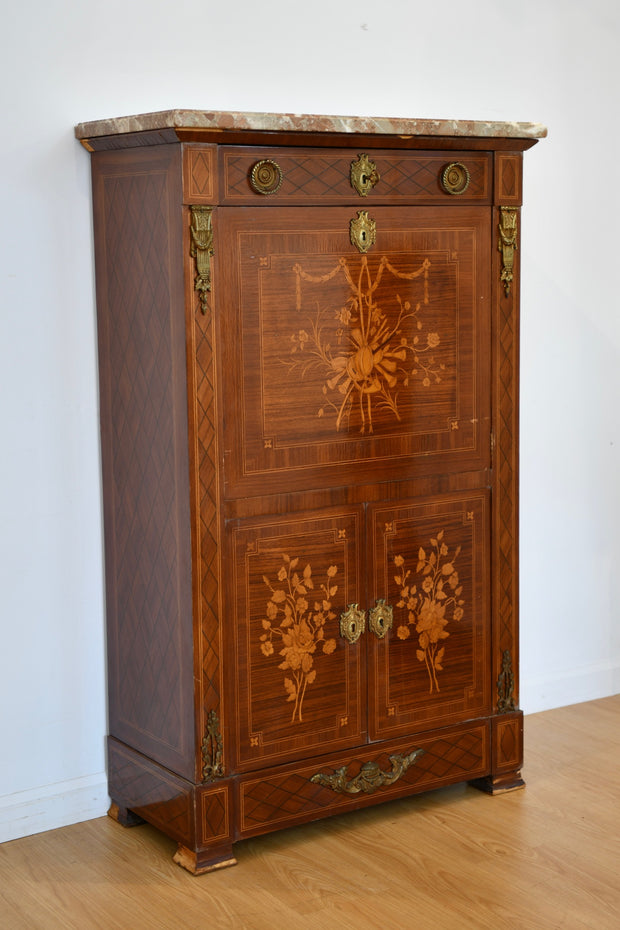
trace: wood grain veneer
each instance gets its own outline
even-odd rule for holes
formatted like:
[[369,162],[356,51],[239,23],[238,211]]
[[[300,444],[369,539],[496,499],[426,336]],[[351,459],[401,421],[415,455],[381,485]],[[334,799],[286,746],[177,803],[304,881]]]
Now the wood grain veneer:
[[[531,127],[459,131],[403,136],[383,123],[318,127],[318,123],[218,120],[214,114],[181,126],[159,117],[79,128],[92,156],[98,306],[108,631],[111,815],[123,824],[147,820],[178,842],[177,862],[197,874],[234,864],[233,843],[244,838],[459,781],[496,793],[522,786],[522,717],[518,707],[518,411],[519,250],[510,245],[511,221],[519,236],[523,153],[541,133]],[[367,151],[373,183],[358,191],[351,179],[351,164]],[[268,194],[257,192],[251,176],[256,162],[267,162]],[[444,171],[456,162],[457,192],[446,186]]]

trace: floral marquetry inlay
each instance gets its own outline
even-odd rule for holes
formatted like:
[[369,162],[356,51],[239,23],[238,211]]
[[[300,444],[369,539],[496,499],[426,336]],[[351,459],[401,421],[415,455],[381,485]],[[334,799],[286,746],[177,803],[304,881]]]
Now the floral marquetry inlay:
[[[414,271],[400,271],[384,255],[371,271],[368,258],[364,255],[356,269],[343,257],[334,268],[324,275],[314,275],[305,271],[300,264],[295,264],[297,312],[309,311],[298,329],[290,334],[290,359],[283,361],[293,376],[303,378],[309,374],[319,372],[322,378],[322,396],[317,409],[317,417],[333,418],[336,431],[349,427],[354,416],[362,434],[373,433],[373,418],[378,409],[388,412],[395,420],[400,421],[399,391],[408,389],[415,379],[425,388],[441,382],[445,366],[434,354],[441,342],[440,333],[426,330],[424,309],[429,303],[429,276],[431,261],[425,258]],[[304,306],[303,283],[324,284],[343,274],[348,286],[348,294],[342,306],[316,305],[311,312]],[[418,292],[413,300],[386,289],[379,298],[379,288],[384,276],[419,284]]]
[[394,556],[394,564],[399,572],[393,577],[400,590],[400,598],[395,607],[407,610],[407,623],[401,623],[396,630],[398,638],[404,640],[410,638],[412,625],[418,635],[418,648],[416,654],[418,661],[425,663],[430,684],[429,693],[440,691],[437,673],[443,670],[445,647],[440,644],[451,635],[446,629],[450,619],[458,622],[463,618],[465,601],[461,597],[463,590],[455,564],[461,550],[459,545],[451,556],[442,531],[430,540],[432,549],[429,553],[423,548],[419,549],[416,573],[420,580],[415,584],[402,555]]
[[297,571],[300,559],[283,554],[283,564],[278,571],[276,583],[266,576],[262,579],[271,592],[266,608],[266,616],[262,621],[263,632],[260,638],[260,648],[266,658],[278,654],[282,659],[278,667],[285,673],[284,684],[288,702],[293,702],[292,723],[303,721],[302,710],[307,687],[316,680],[315,658],[319,649],[325,654],[332,654],[336,648],[336,639],[326,637],[325,628],[327,623],[336,619],[336,615],[332,610],[332,600],[339,587],[332,582],[339,569],[335,564],[327,568],[325,582],[315,589],[311,566],[307,564],[301,573]]

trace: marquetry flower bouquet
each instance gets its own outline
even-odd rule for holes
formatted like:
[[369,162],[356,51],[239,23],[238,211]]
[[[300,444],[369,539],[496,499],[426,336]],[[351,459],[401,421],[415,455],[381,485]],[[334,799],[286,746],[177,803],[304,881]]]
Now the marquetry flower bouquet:
[[326,582],[320,585],[312,605],[308,599],[309,592],[315,588],[310,565],[306,565],[301,574],[297,571],[300,559],[283,554],[283,564],[277,575],[277,584],[273,584],[267,576],[263,576],[264,582],[271,592],[266,608],[266,618],[262,620],[261,651],[267,657],[274,655],[279,645],[278,655],[283,658],[278,667],[285,672],[284,687],[287,693],[287,701],[293,703],[292,722],[303,722],[302,709],[306,690],[316,679],[315,657],[319,648],[325,654],[333,653],[336,648],[336,640],[325,636],[326,623],[335,619],[336,615],[331,609],[333,597],[339,588],[331,582],[339,570],[336,565],[328,566]]
[[[423,333],[423,310],[429,302],[428,289],[429,260],[425,259],[416,271],[399,272],[384,255],[381,259],[373,279],[367,258],[363,256],[357,277],[344,258],[328,274],[315,276],[305,272],[298,263],[293,269],[297,277],[297,311],[302,309],[302,281],[324,284],[342,272],[351,291],[343,307],[316,309],[316,319],[307,321],[307,329],[302,328],[291,335],[291,359],[282,361],[293,372],[302,378],[312,370],[319,371],[324,379],[322,388],[323,400],[317,416],[336,415],[336,430],[348,425],[351,414],[359,420],[361,434],[373,432],[373,418],[376,408],[390,411],[397,420],[401,419],[398,396],[399,388],[408,388],[411,379],[418,378],[425,388],[441,381],[445,365],[436,360],[433,352],[441,343],[440,335],[435,332]],[[379,304],[376,293],[384,273],[408,281],[420,278],[421,299],[414,304],[397,294],[388,315]]]
[[463,607],[465,602],[461,597],[463,589],[454,564],[461,550],[459,545],[451,556],[442,531],[430,540],[432,549],[428,555],[424,548],[419,548],[416,572],[422,580],[412,585],[411,570],[406,569],[403,555],[395,556],[394,563],[399,572],[393,577],[400,590],[400,599],[395,606],[407,609],[408,620],[396,629],[398,639],[405,640],[410,638],[412,626],[418,635],[418,648],[415,653],[419,661],[425,663],[429,678],[429,693],[440,691],[437,673],[443,670],[445,647],[441,644],[451,635],[446,628],[450,620],[460,621],[464,614]]

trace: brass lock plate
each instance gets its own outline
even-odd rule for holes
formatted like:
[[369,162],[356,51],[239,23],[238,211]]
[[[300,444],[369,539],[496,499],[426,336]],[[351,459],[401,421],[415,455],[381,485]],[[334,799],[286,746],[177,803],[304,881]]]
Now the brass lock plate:
[[350,221],[350,242],[362,253],[366,253],[376,241],[376,223],[369,215],[367,211],[358,211],[358,216]]
[[376,605],[369,612],[369,628],[378,638],[383,639],[388,631],[393,626],[393,609],[391,605],[386,604],[385,599],[378,599]]
[[361,635],[365,632],[366,620],[366,616],[365,611],[359,609],[358,604],[350,604],[347,610],[341,614],[340,623],[340,632],[342,637],[352,644],[358,641]]
[[368,155],[364,154],[360,154],[357,160],[351,163],[350,170],[350,181],[352,186],[360,196],[365,197],[380,179],[376,164],[369,159]]

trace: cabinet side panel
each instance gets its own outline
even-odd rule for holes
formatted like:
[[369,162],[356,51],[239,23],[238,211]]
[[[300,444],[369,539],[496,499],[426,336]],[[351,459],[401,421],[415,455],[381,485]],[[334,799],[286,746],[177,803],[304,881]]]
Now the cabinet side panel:
[[[493,431],[495,442],[493,461],[492,562],[494,619],[492,664],[494,680],[497,684],[498,710],[503,713],[518,708],[519,634],[518,515],[519,461],[519,333],[520,259],[521,216],[519,207],[522,178],[521,155],[514,153],[506,156],[496,155],[496,196],[498,203],[493,212],[493,382]],[[506,210],[509,218],[502,216]]]
[[[189,435],[191,488],[194,533],[194,672],[196,684],[196,744],[200,745],[208,734],[211,714],[217,717],[216,730],[223,735],[221,766],[228,771],[229,766],[228,751],[231,741],[228,733],[222,681],[222,600],[220,576],[222,526],[219,463],[221,413],[218,395],[216,322],[215,318],[216,282],[212,281],[208,299],[203,301],[195,286],[197,268],[191,246],[192,217],[186,207],[184,213],[184,255],[186,264],[185,283],[187,334]],[[216,751],[207,737],[207,751],[196,755],[196,780],[201,781],[216,773],[210,770],[217,767],[214,755]],[[184,157],[187,164],[188,156],[185,150]]]
[[93,183],[96,253],[102,450],[104,499],[110,734],[181,775],[193,776],[194,747],[193,730],[191,565],[185,372],[185,345],[181,243],[180,154],[176,146],[160,146],[155,149],[101,153],[93,156]]

